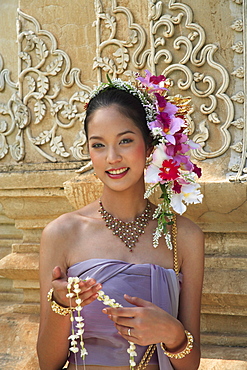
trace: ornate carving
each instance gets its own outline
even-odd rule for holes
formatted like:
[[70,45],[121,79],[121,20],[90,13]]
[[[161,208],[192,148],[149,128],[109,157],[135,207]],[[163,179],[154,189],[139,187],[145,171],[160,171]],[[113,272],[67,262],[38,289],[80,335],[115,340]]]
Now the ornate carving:
[[244,119],[242,118],[241,118],[237,119],[238,120],[232,122],[231,124],[237,128],[239,129],[243,129],[244,127]]
[[[158,0],[149,0],[142,6],[147,6],[147,18],[149,22],[149,30],[137,24],[130,9],[119,5],[117,0],[94,0],[96,19],[94,25],[96,32],[96,52],[92,67],[96,70],[98,83],[104,81],[107,73],[115,77],[126,75],[129,79],[132,70],[140,70],[147,68],[157,74],[164,73],[170,80],[176,94],[193,95],[193,101],[199,109],[190,112],[188,119],[192,136],[195,141],[201,144],[201,149],[193,151],[193,155],[199,160],[218,157],[226,152],[230,147],[232,140],[229,127],[240,128],[234,119],[234,101],[244,105],[245,90],[239,92],[230,97],[226,94],[230,81],[229,75],[223,65],[216,61],[217,45],[206,42],[206,31],[193,20],[194,15],[190,6],[175,0],[164,1]],[[83,125],[83,106],[91,90],[79,80],[79,69],[71,69],[69,56],[57,47],[56,40],[50,32],[41,29],[39,23],[33,18],[19,11],[18,32],[19,56],[19,78],[18,85],[10,81],[9,74],[4,68],[0,58],[0,91],[6,83],[16,90],[7,104],[0,104],[0,159],[10,153],[17,162],[25,158],[25,144],[26,140],[44,157],[50,161],[63,160],[88,160],[88,155],[86,149]],[[230,27],[236,32],[242,32],[246,21],[238,18]],[[245,44],[238,40],[231,48],[236,53],[245,53]],[[244,80],[244,66],[233,71],[231,75]],[[63,99],[63,91],[74,86],[72,96],[68,99]],[[70,135],[64,135],[67,130],[78,133],[72,140]],[[219,138],[216,143],[212,138],[216,131]],[[10,135],[15,135],[15,139],[10,140]],[[236,5],[243,2],[235,0]]]
[[[193,12],[189,6],[173,0],[169,1],[168,8],[173,14],[164,14],[164,1],[148,0],[148,18],[150,23],[149,34],[143,29],[134,23],[132,14],[126,8],[117,6],[117,1],[112,1],[111,13],[104,12],[103,1],[97,0],[95,4],[97,19],[96,23],[97,29],[97,56],[94,66],[98,71],[98,77],[101,82],[103,72],[112,73],[114,77],[123,73],[128,74],[130,61],[137,70],[146,66],[154,73],[164,73],[179,90],[194,96],[193,101],[197,102],[200,107],[200,111],[196,113],[199,124],[195,125],[191,116],[189,120],[191,124],[191,131],[194,136],[194,140],[202,144],[202,148],[193,152],[194,156],[199,160],[216,157],[224,153],[230,146],[231,138],[228,129],[234,116],[233,104],[226,93],[229,83],[229,76],[225,68],[214,60],[214,55],[217,50],[216,44],[205,44],[206,35],[204,30],[200,25],[193,22]],[[126,22],[131,30],[135,31],[135,42],[117,39],[117,15],[121,11],[126,17]],[[206,150],[206,141],[210,140],[211,125],[216,126],[221,136],[221,141],[218,148]],[[106,59],[105,53],[110,44],[118,46],[118,64],[122,67],[118,69],[116,61]],[[105,22],[110,30],[108,38],[102,39],[102,26]],[[208,64],[218,77],[216,78],[206,72]],[[182,35],[180,31],[182,21],[185,25]],[[218,108],[219,102],[225,106],[224,110]],[[146,40],[150,40],[150,47],[145,46]],[[129,57],[131,49],[134,49],[133,56]],[[198,130],[193,130],[196,125]],[[226,112],[225,117],[222,111]]]
[[0,91],[3,91],[5,87],[5,84],[12,88],[17,90],[17,84],[12,81],[11,82],[10,75],[10,71],[6,70],[8,69],[3,69],[4,63],[3,64],[3,59],[0,53]]
[[240,78],[244,78],[244,72],[245,74],[244,69],[244,67],[242,66],[240,67],[239,67],[234,71],[231,73],[233,76]]
[[[24,136],[41,155],[50,161],[55,162],[59,158],[69,158],[79,160],[88,159],[85,143],[85,136],[81,122],[84,116],[83,107],[89,96],[90,88],[82,84],[79,78],[80,70],[75,68],[71,69],[70,59],[66,53],[58,49],[55,38],[50,32],[42,30],[36,19],[23,13],[19,9],[19,18],[17,25],[19,52],[19,59],[18,84],[11,83],[8,72],[2,69],[2,59],[0,59],[0,89],[4,88],[4,81],[13,88],[18,87],[18,91],[12,95],[8,103],[0,105],[0,117],[4,115],[10,118],[0,122],[0,158],[4,158],[10,150],[12,157],[17,161],[23,160],[25,156]],[[65,130],[71,129],[77,123],[78,133],[73,142],[67,143],[69,137],[64,134]],[[62,98],[63,88],[71,88],[74,84],[79,89],[67,100]],[[8,142],[15,131],[15,140],[12,145]],[[50,118],[50,124],[44,124],[44,118]],[[29,29],[24,29],[24,21],[28,23]],[[59,76],[61,88],[57,83]]]
[[232,100],[240,104],[243,104],[245,100],[245,95],[243,91],[241,91],[231,97]]
[[231,27],[232,29],[238,32],[242,32],[243,30],[243,20],[241,19],[237,20],[236,20]]
[[[130,49],[137,45],[135,50],[131,58],[131,61],[138,70],[145,66],[145,56],[146,52],[140,57],[141,52],[143,51],[146,43],[146,34],[144,29],[139,25],[133,22],[133,15],[129,9],[121,6],[117,6],[116,0],[111,0],[112,15],[103,11],[103,2],[100,0],[95,0],[95,6],[96,20],[93,25],[96,27],[96,56],[94,59],[93,69],[97,69],[97,75],[98,83],[102,82],[103,77],[102,75],[102,71],[110,74],[115,78],[123,74],[128,74],[127,70],[130,60]],[[117,33],[118,27],[116,16],[119,13],[124,14],[127,20],[127,28],[129,31],[128,40],[121,40],[117,38]],[[107,28],[110,31],[107,39],[103,41],[103,29]],[[107,51],[109,47],[110,53]]]
[[242,41],[239,41],[237,42],[231,47],[233,51],[234,50],[236,53],[241,54],[242,54],[244,50],[244,46]]
[[[245,71],[245,66],[240,66],[231,74],[238,78],[243,79],[243,91],[238,92],[231,97],[232,100],[237,103],[243,105],[244,118],[239,118],[232,123],[238,130],[242,130],[243,134],[243,140],[231,145],[231,149],[236,153],[239,153],[238,163],[230,167],[230,171],[236,172],[236,176],[230,176],[230,181],[247,181],[246,170],[247,146],[247,118],[246,95],[247,89]],[[243,9],[243,19],[235,21],[231,27],[234,31],[239,32],[243,32],[247,25],[246,14],[246,4],[244,1]],[[237,41],[232,47],[236,54],[244,54],[244,64],[247,60],[247,56],[246,39],[242,41]],[[234,1],[238,4],[242,4],[243,1]],[[238,139],[239,141],[239,135],[237,135]]]
[[242,153],[243,147],[243,143],[241,142],[239,142],[231,146],[231,150],[232,149],[239,153]]

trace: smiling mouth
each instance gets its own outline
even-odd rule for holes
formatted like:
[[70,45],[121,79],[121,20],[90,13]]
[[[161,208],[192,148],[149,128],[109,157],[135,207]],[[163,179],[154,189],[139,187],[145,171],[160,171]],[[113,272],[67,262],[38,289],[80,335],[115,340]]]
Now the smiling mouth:
[[111,170],[105,171],[108,173],[112,175],[118,175],[123,173],[127,171],[129,169],[127,168],[120,168],[122,169]]

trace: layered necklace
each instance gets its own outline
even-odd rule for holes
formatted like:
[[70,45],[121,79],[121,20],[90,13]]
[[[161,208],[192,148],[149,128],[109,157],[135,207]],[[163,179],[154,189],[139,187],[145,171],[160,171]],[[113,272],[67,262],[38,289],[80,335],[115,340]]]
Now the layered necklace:
[[145,209],[141,215],[134,220],[129,222],[125,222],[118,219],[113,216],[105,210],[100,199],[99,203],[100,207],[99,212],[104,220],[107,227],[112,231],[113,235],[117,236],[125,243],[126,247],[128,247],[130,252],[133,252],[132,248],[136,245],[141,234],[143,234],[144,230],[148,223],[151,217],[151,208],[149,200]]

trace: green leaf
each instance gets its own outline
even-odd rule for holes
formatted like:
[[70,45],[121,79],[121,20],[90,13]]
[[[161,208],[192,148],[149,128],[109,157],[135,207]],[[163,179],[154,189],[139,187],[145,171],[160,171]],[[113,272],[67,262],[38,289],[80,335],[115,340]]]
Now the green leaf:
[[112,82],[108,74],[106,74],[107,79],[110,84],[112,85]]

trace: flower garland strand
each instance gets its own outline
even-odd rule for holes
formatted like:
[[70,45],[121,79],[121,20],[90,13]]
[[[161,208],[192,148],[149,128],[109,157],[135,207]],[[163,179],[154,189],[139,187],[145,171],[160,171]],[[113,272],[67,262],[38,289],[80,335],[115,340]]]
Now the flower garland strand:
[[[77,362],[76,353],[80,352],[80,356],[83,360],[85,370],[85,357],[88,353],[84,345],[83,337],[84,329],[84,320],[81,314],[83,308],[81,305],[82,301],[79,296],[81,290],[79,286],[80,279],[77,277],[69,277],[67,287],[68,292],[66,297],[70,299],[70,306],[72,309],[71,298],[75,297],[77,305],[75,311],[77,311],[77,316],[74,316],[71,310],[70,318],[72,325],[71,334],[68,338],[71,343],[69,350],[75,354],[75,364],[77,370]],[[110,297],[105,294],[103,290],[98,291],[98,295],[97,299],[105,305],[112,307],[124,307],[115,301],[115,299],[110,299]],[[137,356],[135,343],[128,341],[129,345],[130,345],[127,351],[130,357],[129,363],[130,365],[130,370],[133,370],[136,365],[134,357]],[[75,320],[78,323],[74,326],[79,330],[76,331],[73,324]],[[79,339],[80,348],[78,348],[77,343]],[[85,281],[89,279],[88,276]]]
[[[70,299],[70,307],[72,307],[71,300],[74,297],[76,297],[75,302],[76,300],[77,307],[76,305],[77,316],[74,317],[72,309],[70,315],[70,320],[72,324],[72,334],[68,338],[71,342],[71,347],[68,349],[75,354],[79,352],[79,348],[77,346],[77,341],[79,338],[81,351],[80,355],[83,360],[85,369],[85,357],[88,353],[84,346],[83,336],[84,330],[84,320],[82,316],[81,317],[81,312],[83,308],[81,305],[82,301],[79,296],[81,290],[79,286],[80,279],[77,277],[69,277],[67,287],[68,292],[66,297]],[[76,332],[73,324],[75,320],[77,322],[76,327],[78,329]],[[75,355],[75,364],[77,370],[77,358]]]

